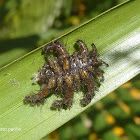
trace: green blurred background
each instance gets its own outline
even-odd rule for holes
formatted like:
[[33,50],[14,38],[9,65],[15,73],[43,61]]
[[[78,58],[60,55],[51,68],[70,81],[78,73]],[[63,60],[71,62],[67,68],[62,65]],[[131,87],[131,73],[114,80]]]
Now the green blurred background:
[[[7,64],[22,56],[30,51],[59,36],[75,28],[81,24],[105,11],[114,6],[126,0],[39,0],[0,0],[0,64],[0,68]],[[130,81],[123,85],[119,88],[81,114],[58,129],[53,132],[48,136],[41,139],[43,140],[47,139],[66,140],[108,140],[139,140],[140,138],[140,75],[139,75]]]

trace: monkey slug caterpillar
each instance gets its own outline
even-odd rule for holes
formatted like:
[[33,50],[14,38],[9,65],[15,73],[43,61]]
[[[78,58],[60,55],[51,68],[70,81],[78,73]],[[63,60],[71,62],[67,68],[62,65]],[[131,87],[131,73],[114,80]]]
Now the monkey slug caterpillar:
[[49,59],[40,70],[37,74],[36,78],[37,82],[41,85],[41,88],[38,94],[34,94],[26,96],[25,97],[24,102],[33,105],[39,105],[44,103],[46,98],[49,94],[53,92],[56,93],[62,93],[62,98],[61,100],[57,100],[52,103],[52,108],[70,108],[73,102],[73,99],[74,91],[78,89],[80,91],[84,84],[87,89],[87,91],[84,95],[80,102],[82,106],[84,106],[90,103],[95,94],[95,90],[97,90],[99,83],[104,81],[104,78],[103,73],[100,69],[100,65],[101,67],[103,65],[108,66],[104,61],[100,60],[97,59],[98,55],[97,50],[94,44],[92,43],[91,45],[93,50],[89,51],[86,45],[83,41],[78,39],[76,43],[79,47],[79,51],[75,52],[72,53],[74,54],[69,54],[66,50],[64,45],[63,45],[57,40],[51,43],[43,48],[43,52],[44,52],[46,57],[48,57],[48,55],[47,55],[49,51],[53,51],[57,52],[58,56],[59,57],[55,57],[49,58]]

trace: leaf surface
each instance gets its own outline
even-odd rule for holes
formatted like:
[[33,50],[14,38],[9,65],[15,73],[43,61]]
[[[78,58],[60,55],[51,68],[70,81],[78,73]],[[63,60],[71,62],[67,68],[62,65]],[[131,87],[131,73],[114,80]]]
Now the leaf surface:
[[[8,140],[11,139],[31,139],[37,140],[59,127],[68,121],[105,96],[115,89],[135,76],[140,72],[140,16],[139,0],[129,1],[111,9],[70,32],[59,38],[59,40],[65,44],[66,44],[68,52],[71,53],[74,51],[74,44],[77,39],[83,39],[88,46],[90,50],[91,48],[90,44],[93,42],[96,46],[100,54],[100,58],[111,66],[108,68],[102,68],[105,72],[105,80],[99,89],[91,103],[85,107],[80,107],[79,101],[82,97],[83,94],[81,92],[75,93],[74,98],[74,103],[71,109],[57,111],[49,109],[53,101],[58,98],[54,95],[53,95],[47,99],[45,105],[38,107],[32,107],[23,104],[23,100],[26,95],[31,93],[32,91],[39,90],[39,85],[34,85],[32,80],[33,74],[38,72],[40,66],[42,66],[45,61],[43,55],[41,55],[42,47],[35,50],[26,55],[1,69],[0,74],[0,128],[6,128],[6,131],[0,131],[0,139]],[[13,131],[9,128],[14,128]]]

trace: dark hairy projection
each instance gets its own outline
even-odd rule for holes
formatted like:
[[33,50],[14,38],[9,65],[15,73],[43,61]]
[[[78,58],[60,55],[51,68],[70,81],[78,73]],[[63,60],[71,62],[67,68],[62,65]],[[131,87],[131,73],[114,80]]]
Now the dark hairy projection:
[[89,51],[86,45],[83,41],[78,39],[76,42],[81,50],[70,55],[66,50],[64,46],[57,40],[51,43],[43,48],[43,51],[47,57],[48,50],[49,51],[56,51],[58,55],[58,57],[51,57],[44,65],[38,73],[36,77],[37,82],[42,85],[41,86],[41,90],[36,94],[29,95],[25,97],[24,102],[33,105],[39,105],[44,103],[46,98],[49,94],[53,92],[57,93],[61,93],[62,97],[62,100],[57,100],[53,102],[52,107],[52,108],[56,109],[57,108],[70,108],[72,104],[73,100],[73,95],[75,90],[80,89],[81,89],[84,84],[87,89],[87,91],[84,95],[81,101],[81,105],[85,106],[86,105],[90,103],[95,94],[95,90],[97,90],[99,85],[99,82],[103,82],[104,80],[103,73],[100,69],[99,67],[103,64],[105,64],[105,66],[109,66],[104,61],[100,60],[97,59],[98,55],[97,50],[94,44],[92,43],[91,45],[93,50]]

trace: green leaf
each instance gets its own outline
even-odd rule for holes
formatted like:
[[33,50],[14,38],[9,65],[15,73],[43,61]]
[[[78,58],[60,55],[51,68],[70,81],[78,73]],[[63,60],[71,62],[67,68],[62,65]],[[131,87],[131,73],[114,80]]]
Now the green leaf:
[[0,6],[0,18],[2,26],[0,26],[0,37],[3,38],[16,38],[28,36],[40,33],[45,32],[49,29],[48,28],[52,26],[54,19],[58,16],[60,12],[60,8],[62,7],[63,1],[64,0],[45,0],[41,1],[35,0],[12,0],[8,0],[4,2],[3,1],[3,5],[2,9]]
[[104,72],[105,80],[99,89],[91,103],[85,107],[80,107],[79,101],[82,97],[83,94],[80,92],[75,94],[74,103],[71,109],[57,111],[49,109],[52,103],[57,97],[53,95],[47,99],[45,105],[38,107],[32,107],[28,105],[24,105],[23,102],[24,96],[31,93],[31,92],[39,89],[39,85],[33,85],[32,74],[37,73],[40,66],[42,66],[45,60],[43,55],[41,55],[42,47],[35,50],[26,55],[1,69],[0,74],[0,139],[8,140],[11,139],[39,139],[62,125],[77,115],[102,98],[121,85],[135,76],[140,73],[140,26],[140,15],[139,0],[133,1],[128,1],[118,6],[111,9],[86,23],[74,30],[59,38],[59,40],[65,44],[67,44],[67,49],[71,54],[74,50],[74,44],[77,39],[81,39],[85,41],[90,50],[91,48],[90,44],[94,42],[100,54],[100,58],[106,62],[111,66],[108,68],[103,68]]

